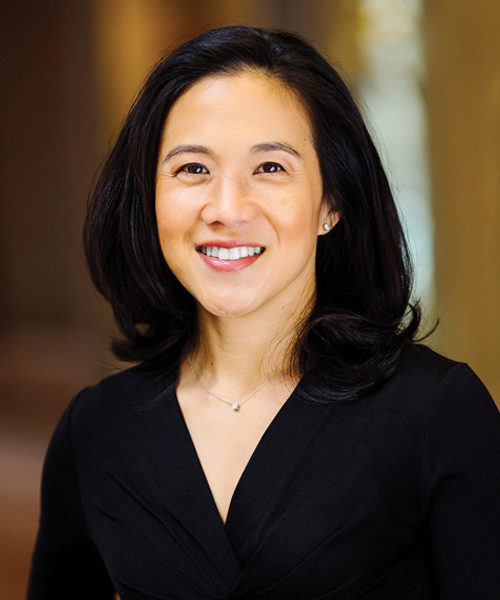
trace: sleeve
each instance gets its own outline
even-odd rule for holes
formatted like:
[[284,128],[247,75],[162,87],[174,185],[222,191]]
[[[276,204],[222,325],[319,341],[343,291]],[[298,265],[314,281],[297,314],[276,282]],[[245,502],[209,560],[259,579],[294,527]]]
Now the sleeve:
[[465,364],[459,363],[449,371],[439,387],[430,410],[427,435],[422,458],[422,499],[427,529],[426,534],[438,600],[498,600],[500,596],[500,414],[491,396],[474,372]]
[[85,390],[82,390],[72,401],[63,414],[53,434],[45,457],[42,475],[40,523],[31,562],[31,567],[26,600],[60,600],[70,598],[74,600],[110,600],[114,598],[114,588],[101,558],[88,533],[81,503],[77,475],[70,439],[70,421],[72,408]]

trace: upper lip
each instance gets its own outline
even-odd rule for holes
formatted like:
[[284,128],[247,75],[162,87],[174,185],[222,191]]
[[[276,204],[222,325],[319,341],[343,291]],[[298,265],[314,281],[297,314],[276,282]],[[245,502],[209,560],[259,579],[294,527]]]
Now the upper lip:
[[208,240],[196,245],[196,248],[200,248],[204,246],[215,246],[221,248],[229,248],[249,246],[250,247],[264,247],[263,245],[258,243],[246,241],[234,240]]

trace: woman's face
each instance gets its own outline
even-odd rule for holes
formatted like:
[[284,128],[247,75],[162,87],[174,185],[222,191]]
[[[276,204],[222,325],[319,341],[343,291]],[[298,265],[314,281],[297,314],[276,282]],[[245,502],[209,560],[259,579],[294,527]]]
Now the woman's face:
[[197,301],[200,307],[215,316],[243,316],[270,308],[276,316],[297,305],[300,299],[314,291],[317,235],[324,233],[323,225],[327,220],[327,206],[322,201],[322,182],[310,124],[304,108],[294,95],[278,82],[255,72],[246,71],[235,75],[211,76],[198,81],[175,102],[166,119],[160,145],[156,184],[156,215],[162,252],[172,272]]

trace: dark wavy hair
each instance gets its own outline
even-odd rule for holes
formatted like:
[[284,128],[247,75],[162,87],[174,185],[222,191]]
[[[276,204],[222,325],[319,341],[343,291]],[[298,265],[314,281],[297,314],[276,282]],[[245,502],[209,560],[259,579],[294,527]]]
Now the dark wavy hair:
[[321,401],[354,398],[378,385],[395,371],[403,346],[413,341],[421,319],[419,302],[411,303],[412,266],[406,241],[387,178],[374,144],[346,84],[332,66],[302,38],[289,32],[233,25],[208,31],[177,48],[154,68],[129,113],[91,194],[84,229],[84,246],[92,281],[110,303],[123,337],[113,340],[112,348],[117,358],[165,370],[178,363],[182,350],[196,338],[196,303],[168,268],[160,248],[155,213],[155,176],[160,138],[164,121],[174,102],[195,82],[206,76],[237,73],[250,68],[274,78],[303,99],[309,115],[323,183],[323,191],[332,211],[339,211],[341,219],[329,234],[317,237],[316,288],[315,305],[302,322],[289,355],[290,369],[309,378],[308,397]]

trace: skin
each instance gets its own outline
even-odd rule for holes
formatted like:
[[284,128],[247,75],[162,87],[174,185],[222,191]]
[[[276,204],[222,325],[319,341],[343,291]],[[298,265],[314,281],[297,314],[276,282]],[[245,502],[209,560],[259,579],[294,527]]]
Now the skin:
[[[240,401],[264,381],[283,370],[286,360],[286,348],[301,314],[308,309],[315,292],[315,263],[317,236],[324,234],[323,223],[336,224],[337,216],[329,214],[322,195],[322,182],[308,117],[300,101],[282,85],[260,73],[246,71],[236,75],[206,78],[196,83],[175,102],[165,122],[158,159],[156,189],[156,212],[159,237],[165,260],[175,275],[196,300],[198,307],[198,342],[193,353],[193,363],[204,386],[228,401]],[[226,520],[234,490],[259,441],[299,380],[297,375],[288,373],[267,384],[235,413],[225,403],[205,393],[183,358],[176,389],[179,405],[222,522]],[[249,266],[240,270],[225,272],[214,270],[196,250],[197,245],[212,240],[238,240],[265,247],[264,253]],[[277,142],[286,146],[270,148]]]
[[[228,398],[228,390],[243,396],[283,366],[287,335],[291,335],[301,313],[308,308],[315,291],[315,263],[317,236],[325,234],[323,223],[335,224],[338,216],[330,214],[322,194],[322,179],[308,116],[300,100],[279,82],[255,71],[244,71],[238,74],[207,77],[197,82],[175,102],[165,121],[159,152],[156,186],[156,212],[160,243],[167,265],[198,303],[199,342],[193,359],[204,385]],[[221,272],[209,267],[195,248],[208,240],[238,240],[265,247],[265,251],[252,265],[237,271]],[[268,143],[284,145],[276,148],[261,146]],[[283,341],[279,349],[274,345],[278,338]]]

